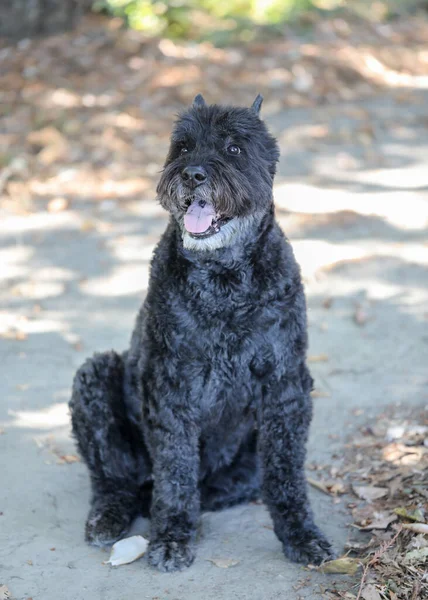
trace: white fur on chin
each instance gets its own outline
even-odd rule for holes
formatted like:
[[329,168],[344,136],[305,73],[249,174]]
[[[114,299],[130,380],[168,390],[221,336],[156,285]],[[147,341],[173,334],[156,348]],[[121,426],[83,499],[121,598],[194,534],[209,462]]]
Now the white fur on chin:
[[240,218],[236,217],[231,220],[221,227],[219,232],[206,238],[197,238],[193,237],[183,228],[183,247],[189,250],[204,251],[211,251],[226,247],[230,247],[237,241],[254,225],[255,218],[254,215]]

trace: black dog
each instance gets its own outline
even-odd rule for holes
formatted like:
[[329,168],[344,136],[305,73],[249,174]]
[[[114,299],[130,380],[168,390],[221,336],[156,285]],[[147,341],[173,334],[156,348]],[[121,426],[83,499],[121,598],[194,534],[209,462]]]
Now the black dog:
[[171,213],[171,220],[153,256],[148,294],[136,322],[129,352],[120,356],[113,352],[95,355],[77,371],[70,403],[74,435],[90,471],[93,494],[92,506],[86,526],[86,539],[93,544],[109,544],[122,536],[138,513],[151,515],[150,564],[169,572],[190,565],[194,558],[195,535],[201,510],[216,510],[263,496],[286,556],[298,562],[317,563],[332,556],[331,546],[315,524],[307,496],[304,470],[305,448],[312,411],[311,398],[312,379],[306,365],[307,332],[305,298],[299,270],[291,248],[274,218],[272,188],[279,152],[276,142],[258,116],[262,100],[259,95],[250,109],[207,105],[199,94],[190,109],[179,117],[173,132],[170,150],[158,188],[159,203]]

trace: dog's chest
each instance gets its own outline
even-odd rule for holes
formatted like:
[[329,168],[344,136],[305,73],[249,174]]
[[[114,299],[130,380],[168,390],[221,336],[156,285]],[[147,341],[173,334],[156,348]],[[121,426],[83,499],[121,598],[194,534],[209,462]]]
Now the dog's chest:
[[202,376],[207,396],[217,395],[217,402],[229,403],[229,396],[242,398],[243,405],[247,405],[256,381],[268,369],[273,368],[272,350],[278,338],[281,319],[281,307],[260,294],[245,273],[241,279],[223,280],[219,278],[203,288],[199,287],[199,294],[186,294],[183,304],[184,319],[176,323],[176,333],[185,349],[184,355],[187,359]]

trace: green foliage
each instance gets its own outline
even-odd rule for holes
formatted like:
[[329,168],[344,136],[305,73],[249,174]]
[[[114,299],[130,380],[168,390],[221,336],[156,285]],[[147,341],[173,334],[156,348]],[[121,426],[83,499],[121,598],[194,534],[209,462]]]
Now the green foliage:
[[285,22],[295,21],[310,11],[327,12],[334,12],[345,9],[370,20],[385,20],[413,10],[428,2],[425,0],[240,0],[94,0],[94,10],[121,17],[129,27],[145,32],[149,35],[165,35],[172,38],[209,39],[220,45],[233,39],[249,40],[262,31],[266,31],[270,36],[276,31],[281,31],[281,27]]
[[123,18],[129,27],[152,34],[165,34],[171,37],[205,38],[214,36],[220,38],[230,36],[231,32],[240,31],[244,37],[251,37],[251,29],[254,25],[274,27],[292,19],[314,6],[313,0],[175,0],[171,2],[164,0],[96,0],[94,10],[105,12]]

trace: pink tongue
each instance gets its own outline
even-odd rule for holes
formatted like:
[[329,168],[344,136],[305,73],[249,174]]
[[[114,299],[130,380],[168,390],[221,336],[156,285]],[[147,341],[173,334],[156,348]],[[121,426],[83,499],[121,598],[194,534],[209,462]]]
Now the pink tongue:
[[209,203],[204,203],[204,201],[196,200],[189,207],[184,217],[184,223],[185,227],[188,232],[197,234],[199,233],[203,233],[209,229],[216,214],[213,205]]

